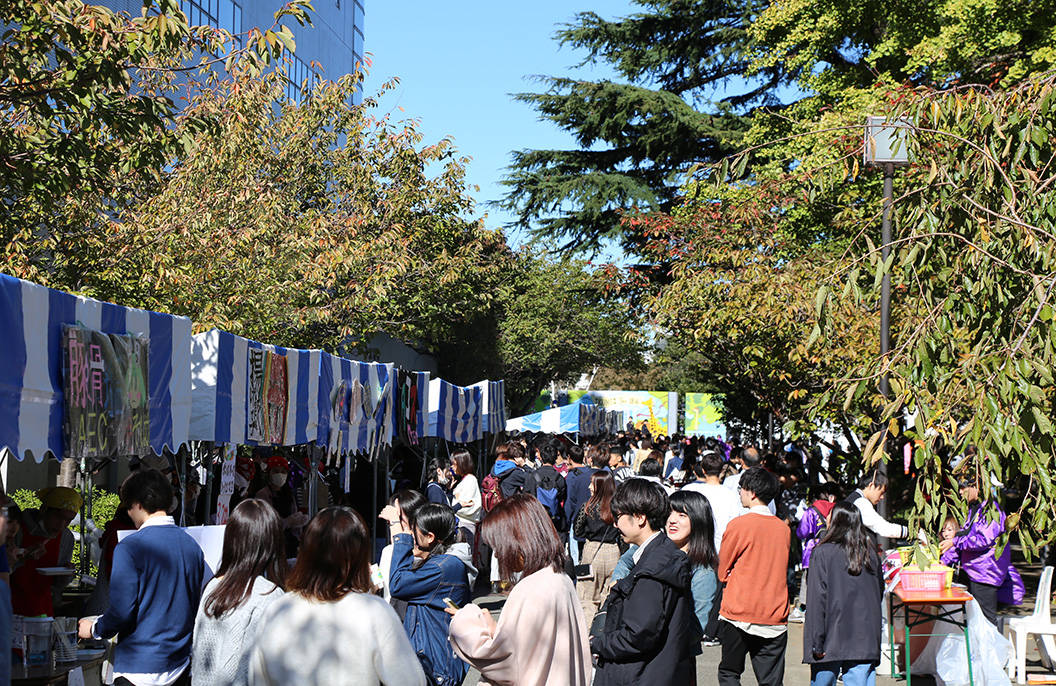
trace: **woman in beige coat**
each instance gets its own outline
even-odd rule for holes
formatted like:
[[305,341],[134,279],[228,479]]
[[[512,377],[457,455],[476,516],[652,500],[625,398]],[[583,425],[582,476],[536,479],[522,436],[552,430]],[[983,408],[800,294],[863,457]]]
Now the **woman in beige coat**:
[[503,500],[486,517],[481,528],[482,539],[495,550],[501,576],[505,581],[520,578],[509,595],[497,624],[488,611],[471,603],[454,614],[450,628],[450,638],[455,651],[482,674],[482,684],[507,684],[513,686],[589,686],[591,673],[591,657],[583,612],[573,584],[565,572],[565,555],[563,546],[544,508],[534,497],[518,494]]

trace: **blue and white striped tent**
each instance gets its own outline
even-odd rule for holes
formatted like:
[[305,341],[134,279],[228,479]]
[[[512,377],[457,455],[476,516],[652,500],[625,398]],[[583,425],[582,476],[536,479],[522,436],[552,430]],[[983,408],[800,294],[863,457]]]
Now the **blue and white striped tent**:
[[[370,363],[354,361],[320,352],[320,367],[319,398],[326,403],[327,412],[320,419],[319,437],[327,439],[330,452],[333,456],[357,452],[368,452],[382,444],[391,445],[395,427],[396,395],[396,369],[392,363]],[[373,415],[357,414],[357,408],[346,405],[347,411],[337,412],[337,393],[341,390],[348,394],[357,382],[361,391],[370,394],[370,406],[374,408]]]
[[483,435],[483,393],[479,387],[461,387],[439,379],[432,379],[429,385],[429,398],[428,403],[429,417],[428,436],[443,438],[454,443],[467,443],[481,439]]
[[506,421],[504,391],[504,381],[493,381],[485,380],[471,386],[469,388],[479,388],[482,393],[482,404],[483,408],[482,423],[482,432],[494,434],[502,432],[505,428]]
[[622,413],[609,412],[595,405],[589,397],[585,396],[570,404],[508,420],[505,427],[507,431],[516,430],[526,432],[555,434],[570,433],[577,433],[584,436],[591,436],[606,432],[612,421],[611,416],[617,414],[622,418]]
[[41,463],[48,453],[60,460],[64,457],[63,421],[64,411],[62,337],[63,323],[109,334],[130,334],[149,338],[148,383],[151,449],[160,455],[166,447],[172,451],[187,442],[191,412],[191,387],[189,358],[192,323],[187,318],[121,306],[77,296],[5,275],[0,274],[0,320],[5,328],[0,345],[0,447],[10,450],[19,461],[28,453]]
[[319,351],[289,349],[260,343],[217,329],[193,336],[191,347],[192,409],[190,436],[192,440],[214,441],[218,443],[258,444],[247,439],[249,349],[260,349],[286,356],[288,395],[284,440],[278,445],[296,445],[318,441],[321,410],[329,414],[329,403],[323,404],[320,400]]
[[[393,429],[392,415],[395,371],[393,364],[366,363],[344,359],[319,350],[289,349],[257,342],[226,332],[215,329],[193,337],[191,357],[192,394],[191,439],[227,443],[257,445],[261,442],[247,438],[249,350],[260,349],[285,356],[287,368],[287,411],[283,440],[274,444],[287,446],[313,443],[330,449],[333,454],[366,451],[380,443],[391,444]],[[354,382],[370,393],[373,416],[365,417],[347,413],[342,419],[335,416],[334,402],[337,389],[341,386],[350,393]]]

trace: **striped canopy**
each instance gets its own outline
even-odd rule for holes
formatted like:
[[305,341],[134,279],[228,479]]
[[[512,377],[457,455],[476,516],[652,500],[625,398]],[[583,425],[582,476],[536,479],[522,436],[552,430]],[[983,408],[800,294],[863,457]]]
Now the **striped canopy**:
[[[328,448],[332,454],[367,451],[380,443],[391,444],[394,424],[395,368],[393,364],[360,362],[341,358],[320,350],[290,349],[264,344],[215,329],[193,337],[191,360],[192,394],[191,439],[227,443],[257,445],[298,445],[312,443]],[[285,428],[280,440],[261,440],[250,437],[250,355],[252,350],[263,350],[285,358],[286,369]]]
[[439,379],[432,379],[429,385],[429,426],[427,435],[458,443],[467,443],[481,439],[483,435],[483,393],[480,387],[461,387]]
[[469,388],[480,388],[482,395],[482,432],[494,434],[502,432],[505,428],[506,421],[504,391],[504,381],[493,381],[485,380],[473,385]]
[[319,399],[326,402],[328,412],[322,415],[318,434],[320,439],[327,438],[330,453],[335,455],[353,452],[368,452],[382,444],[391,445],[395,427],[396,395],[396,369],[392,363],[369,363],[354,361],[320,352],[320,368]]
[[190,319],[144,310],[124,307],[63,292],[0,274],[0,318],[6,330],[0,341],[0,447],[9,449],[19,461],[28,453],[39,463],[49,454],[60,460],[64,457],[63,324],[76,325],[106,334],[143,336],[149,340],[148,395],[150,448],[159,455],[166,448],[174,451],[187,442],[191,410],[191,387],[189,357],[192,325]]
[[622,413],[607,411],[593,403],[589,396],[585,396],[567,405],[508,420],[506,424],[506,430],[516,430],[537,433],[559,434],[564,433],[577,433],[584,436],[591,436],[613,431],[612,427],[615,422],[622,422]]
[[[289,349],[260,343],[216,329],[192,337],[191,350],[192,409],[190,435],[192,440],[214,441],[219,443],[250,444],[296,445],[317,441],[321,412],[329,413],[329,403],[321,404],[319,390],[319,351]],[[260,350],[285,356],[288,394],[284,433],[281,441],[250,440],[248,436],[250,350]]]

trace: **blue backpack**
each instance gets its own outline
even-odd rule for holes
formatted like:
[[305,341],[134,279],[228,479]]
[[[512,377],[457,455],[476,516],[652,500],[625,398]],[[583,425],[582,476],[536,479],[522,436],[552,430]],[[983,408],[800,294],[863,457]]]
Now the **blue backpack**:
[[556,529],[560,532],[567,530],[563,504],[560,499],[560,492],[558,488],[559,480],[563,481],[563,477],[555,471],[551,474],[541,474],[537,471],[534,475],[535,483],[535,496],[547,511]]

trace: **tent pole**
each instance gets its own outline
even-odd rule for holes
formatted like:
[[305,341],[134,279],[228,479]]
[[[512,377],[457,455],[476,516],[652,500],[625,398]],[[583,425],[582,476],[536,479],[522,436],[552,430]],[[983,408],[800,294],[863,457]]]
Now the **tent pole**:
[[86,519],[90,512],[90,502],[91,492],[89,471],[86,467],[86,458],[82,457],[80,461],[82,500],[80,511],[80,549],[79,570],[82,578],[89,571],[88,562],[88,547],[86,543]]
[[[373,476],[373,484],[371,497],[372,533],[372,560],[376,561],[377,555],[377,532],[378,512],[379,514],[377,499],[378,471],[378,460],[375,457],[372,468]],[[368,450],[368,459],[371,453]]]

